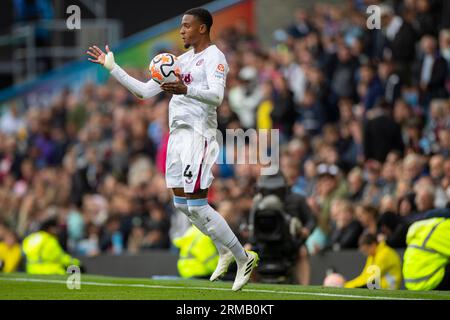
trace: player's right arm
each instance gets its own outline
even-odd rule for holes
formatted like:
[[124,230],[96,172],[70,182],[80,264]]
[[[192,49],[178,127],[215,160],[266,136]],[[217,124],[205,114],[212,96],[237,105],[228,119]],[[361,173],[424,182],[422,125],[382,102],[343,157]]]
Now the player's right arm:
[[94,45],[93,47],[89,47],[89,50],[85,53],[93,58],[87,59],[92,62],[99,64],[103,66],[110,71],[111,75],[118,81],[135,95],[139,98],[144,99],[152,97],[156,95],[162,91],[159,85],[155,81],[151,80],[147,82],[142,82],[134,78],[129,75],[115,62],[113,53],[108,46],[105,47],[106,51],[106,55],[101,49]]

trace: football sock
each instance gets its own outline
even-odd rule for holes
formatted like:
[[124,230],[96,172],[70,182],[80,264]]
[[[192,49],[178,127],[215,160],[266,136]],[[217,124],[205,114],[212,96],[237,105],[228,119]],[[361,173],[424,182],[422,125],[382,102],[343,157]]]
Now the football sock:
[[231,251],[237,262],[241,263],[245,263],[248,258],[247,254],[237,238],[223,217],[207,203],[207,199],[188,199],[187,201],[189,212],[205,227],[209,235],[214,242],[219,242]]
[[222,255],[228,252],[229,250],[219,241],[212,238],[211,237],[205,226],[201,223],[200,217],[192,214],[189,210],[187,203],[187,198],[183,197],[174,196],[174,206],[182,212],[188,217],[192,224],[193,224],[204,234],[210,237],[213,241],[220,255]]

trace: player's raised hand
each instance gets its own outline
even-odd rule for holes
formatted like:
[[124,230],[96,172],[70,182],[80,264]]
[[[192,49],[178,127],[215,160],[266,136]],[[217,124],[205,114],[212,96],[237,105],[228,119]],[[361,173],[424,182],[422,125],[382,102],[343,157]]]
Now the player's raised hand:
[[101,49],[94,45],[95,46],[89,47],[89,50],[85,53],[88,55],[93,58],[88,58],[88,60],[94,63],[100,64],[102,65],[109,70],[113,69],[115,64],[114,57],[113,53],[110,50],[108,45],[107,44],[105,48],[106,52],[106,55]]

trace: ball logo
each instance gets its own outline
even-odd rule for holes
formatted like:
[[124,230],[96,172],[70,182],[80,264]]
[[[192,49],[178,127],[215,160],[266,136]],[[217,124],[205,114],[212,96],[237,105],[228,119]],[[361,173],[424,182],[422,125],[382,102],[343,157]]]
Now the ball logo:
[[225,68],[223,64],[219,64],[217,67],[217,70],[221,71],[219,72],[224,72]]

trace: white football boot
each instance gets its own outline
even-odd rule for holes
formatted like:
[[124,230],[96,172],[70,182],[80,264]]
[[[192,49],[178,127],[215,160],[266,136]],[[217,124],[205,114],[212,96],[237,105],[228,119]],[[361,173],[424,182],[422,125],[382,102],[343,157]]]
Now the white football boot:
[[229,265],[234,261],[234,257],[231,251],[227,251],[227,253],[220,255],[218,263],[216,268],[214,272],[211,276],[209,281],[214,281],[216,280],[227,272]]
[[237,291],[241,289],[249,280],[253,270],[257,267],[259,261],[259,257],[257,253],[252,251],[247,251],[248,258],[246,262],[241,264],[237,263],[238,267],[237,273],[236,276],[232,289],[233,291]]

